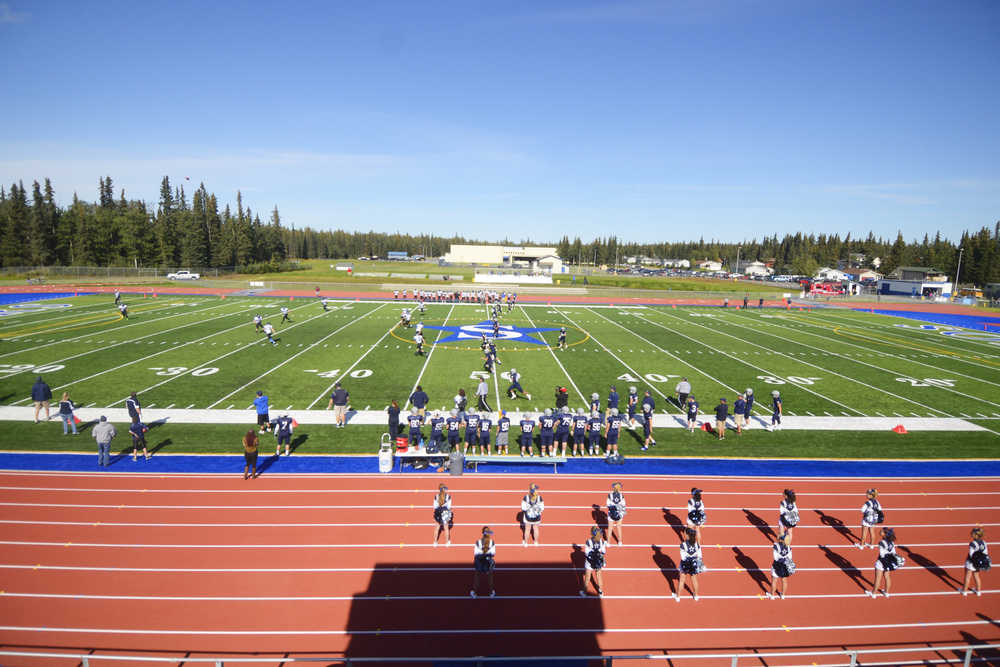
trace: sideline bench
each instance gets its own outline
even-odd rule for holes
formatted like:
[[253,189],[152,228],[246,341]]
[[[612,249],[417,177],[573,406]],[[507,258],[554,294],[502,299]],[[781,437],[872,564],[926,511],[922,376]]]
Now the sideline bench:
[[534,457],[529,457],[518,455],[513,456],[509,455],[468,455],[464,458],[467,464],[471,463],[475,472],[478,472],[478,463],[517,463],[540,464],[553,464],[554,473],[556,473],[558,464],[567,462],[567,457],[551,456],[544,457],[540,456]]
[[429,453],[423,448],[418,449],[410,448],[403,452],[396,451],[394,454],[394,459],[398,459],[399,463],[399,472],[402,472],[406,459],[415,459],[422,458],[432,461],[439,460],[433,465],[442,465],[448,458],[448,453],[443,452],[435,453]]

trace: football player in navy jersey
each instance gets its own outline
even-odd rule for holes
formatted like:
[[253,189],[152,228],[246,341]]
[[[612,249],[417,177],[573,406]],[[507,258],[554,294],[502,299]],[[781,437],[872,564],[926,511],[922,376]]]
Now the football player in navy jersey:
[[746,402],[744,413],[745,417],[744,422],[744,428],[749,428],[751,422],[752,410],[755,400],[754,394],[752,388],[747,388],[745,392]]
[[409,429],[409,445],[413,447],[418,447],[422,439],[422,435],[421,428],[423,420],[419,414],[418,409],[414,407],[415,408],[411,408],[411,414],[407,417],[407,421]]
[[541,456],[548,456],[553,449],[554,429],[556,419],[552,414],[551,408],[546,408],[543,414],[539,417],[540,439],[540,450]]
[[772,414],[770,430],[780,430],[782,412],[783,406],[779,391],[775,390],[772,393]]
[[649,404],[643,403],[643,410],[642,419],[643,421],[644,443],[641,449],[645,452],[649,447],[657,445],[652,433],[653,417],[654,417],[651,406]]
[[483,453],[486,455],[491,455],[490,433],[492,426],[492,421],[487,413],[480,418],[479,429],[480,438],[479,443]]
[[449,449],[453,451],[457,449],[460,441],[460,429],[463,423],[459,416],[459,410],[456,408],[451,410],[450,415],[445,421],[448,439]]
[[528,456],[533,456],[533,434],[536,423],[531,418],[530,413],[524,413],[519,423],[521,431],[520,442],[520,449],[522,457],[527,453]]
[[589,407],[590,412],[600,412],[600,398],[598,393],[594,392],[591,396],[590,409]]
[[618,412],[618,408],[610,408],[604,434],[607,445],[607,457],[617,456],[618,452],[618,442],[622,420]]
[[564,350],[567,348],[566,339],[566,331],[565,327],[561,327],[559,333],[558,338],[558,342],[557,347],[562,350]]
[[515,368],[512,368],[508,374],[511,383],[507,390],[507,394],[509,398],[514,399],[518,398],[519,393],[529,400],[531,399],[531,394],[524,391],[520,381],[521,376]]
[[738,435],[742,435],[743,426],[745,422],[746,402],[744,394],[739,394],[736,399],[733,406],[734,412],[734,418]]
[[591,413],[590,419],[588,421],[589,448],[588,453],[592,456],[597,456],[600,452],[600,442],[602,430],[604,425],[604,421],[599,411],[595,409]]
[[577,409],[577,413],[573,418],[573,456],[577,456],[578,452],[581,456],[585,454],[586,448],[585,442],[586,438],[586,431],[588,420],[584,408],[581,407]]
[[699,411],[699,404],[693,395],[689,395],[686,404],[687,422],[689,433],[693,433],[697,424],[697,419]]
[[630,386],[627,402],[628,429],[635,430],[636,414],[638,402],[637,388],[634,386]]
[[496,439],[497,453],[505,456],[508,452],[508,446],[510,431],[510,420],[506,412],[501,410],[499,419],[497,421],[497,430]]
[[441,444],[444,436],[443,431],[445,424],[445,419],[441,417],[439,412],[435,411],[430,421],[431,428],[430,441],[433,444],[428,448],[438,451],[441,449]]
[[276,439],[276,451],[275,456],[279,456],[281,444],[285,444],[285,456],[289,456],[290,452],[290,443],[295,424],[294,420],[286,414],[278,417],[273,428]]
[[479,442],[479,428],[480,418],[475,410],[470,410],[467,414],[465,423],[466,427],[465,434],[465,445],[463,453],[467,453],[471,444],[473,449],[473,453],[477,453]]
[[643,410],[645,412],[647,404],[649,407],[649,412],[655,414],[655,401],[652,397],[649,390],[644,391],[644,396],[642,400]]
[[561,449],[561,455],[565,457],[567,448],[572,421],[572,415],[567,407],[562,407],[556,416],[556,422],[555,445],[557,455]]
[[619,405],[619,396],[617,392],[616,388],[613,384],[610,388],[607,401],[607,405],[608,409],[618,409]]

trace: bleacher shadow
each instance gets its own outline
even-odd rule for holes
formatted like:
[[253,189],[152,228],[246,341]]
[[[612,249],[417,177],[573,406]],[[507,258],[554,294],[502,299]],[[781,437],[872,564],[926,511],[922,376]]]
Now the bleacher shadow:
[[[971,658],[969,664],[980,665],[1000,665],[1000,652],[996,649],[973,649],[971,653]],[[964,630],[959,631],[965,643],[975,646],[980,645],[997,644],[996,640],[985,640]],[[965,651],[957,650],[952,652],[952,656],[941,656],[946,658],[951,657],[955,664],[964,663]]]
[[873,584],[865,576],[860,569],[855,566],[847,559],[824,545],[819,545],[819,548],[831,563],[840,569],[846,574],[863,590],[868,590]]
[[166,447],[172,444],[172,438],[165,438],[159,442],[154,446],[152,448],[148,449],[150,456],[154,455],[161,450]]
[[770,582],[767,575],[761,569],[753,559],[745,553],[738,547],[733,547],[732,550],[738,563],[747,573],[762,591],[768,591]]
[[[495,578],[496,597],[488,597],[485,579],[481,581],[478,598],[469,597],[474,580],[470,553],[467,561],[450,558],[446,561],[385,561],[375,564],[365,589],[353,595],[346,624],[349,641],[344,656],[351,658],[388,658],[378,665],[431,663],[395,662],[392,658],[535,655],[540,656],[593,656],[602,653],[597,637],[605,628],[602,599],[592,595],[581,599],[578,594],[582,582],[583,553],[579,546],[552,561],[505,561],[505,556],[523,547],[503,544],[498,548]],[[560,664],[582,667],[589,661],[579,660]]]
[[927,557],[913,551],[908,547],[900,545],[898,549],[908,555],[912,562],[926,569],[947,584],[951,585],[956,590],[961,590],[962,582],[953,577],[935,562]]
[[774,531],[766,521],[753,512],[746,509],[742,509],[749,523],[756,527],[769,541],[773,542],[778,538]]
[[664,520],[670,525],[679,541],[683,538],[685,528],[685,524],[680,517],[672,513],[670,509],[666,508],[662,508]]
[[826,526],[831,527],[841,535],[847,539],[848,543],[854,544],[860,541],[860,537],[854,535],[851,529],[846,526],[843,521],[836,517],[826,514],[819,510],[813,510],[819,517],[822,524]]

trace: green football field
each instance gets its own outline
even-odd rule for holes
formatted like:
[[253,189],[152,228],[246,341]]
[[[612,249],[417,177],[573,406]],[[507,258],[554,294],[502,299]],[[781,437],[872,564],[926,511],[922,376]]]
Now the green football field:
[[[988,428],[956,439],[994,447],[1000,426],[1000,349],[988,334],[943,327],[925,328],[915,321],[838,309],[798,311],[688,307],[525,305],[502,314],[498,373],[487,376],[492,409],[536,412],[552,406],[556,386],[568,388],[570,408],[586,407],[595,391],[604,406],[610,385],[616,385],[624,406],[629,385],[652,393],[658,414],[680,414],[670,401],[680,377],[687,377],[704,412],[711,412],[721,396],[732,402],[738,392],[752,387],[757,398],[754,414],[769,422],[771,391],[779,390],[787,417],[839,417],[845,424],[864,418],[958,417]],[[426,356],[414,355],[413,330],[398,326],[403,302],[331,301],[328,313],[313,299],[282,300],[259,297],[179,297],[139,298],[127,295],[130,319],[121,319],[106,295],[41,302],[46,307],[0,319],[0,405],[27,406],[34,376],[41,374],[52,388],[55,402],[65,390],[80,407],[120,408],[131,391],[137,392],[145,409],[247,410],[258,389],[269,395],[273,412],[325,409],[334,383],[340,381],[350,393],[353,411],[383,411],[394,398],[403,406],[418,383],[430,395],[430,408],[449,410],[459,387],[471,397],[483,372],[480,332],[490,330],[483,306],[430,302],[423,316]],[[532,399],[508,399],[506,372],[515,367]],[[278,346],[270,345],[251,323],[256,312],[275,325]],[[872,436],[847,430],[829,438],[833,442]],[[555,348],[559,327],[567,329],[567,349]],[[280,323],[279,307],[288,306],[291,322]],[[944,457],[951,435],[939,432]]]

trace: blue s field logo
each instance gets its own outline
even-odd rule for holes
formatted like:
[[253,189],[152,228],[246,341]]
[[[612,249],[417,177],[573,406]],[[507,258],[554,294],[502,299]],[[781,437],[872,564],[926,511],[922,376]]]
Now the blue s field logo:
[[424,329],[450,332],[449,336],[439,339],[438,343],[458,342],[470,340],[479,341],[484,334],[487,338],[493,338],[499,341],[514,341],[546,346],[546,342],[532,335],[539,332],[559,331],[559,328],[523,327],[511,325],[500,325],[498,334],[494,336],[492,322],[484,321],[478,324],[459,326],[441,326],[425,325]]

